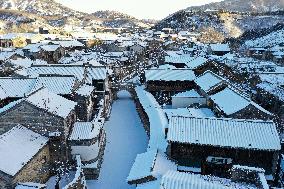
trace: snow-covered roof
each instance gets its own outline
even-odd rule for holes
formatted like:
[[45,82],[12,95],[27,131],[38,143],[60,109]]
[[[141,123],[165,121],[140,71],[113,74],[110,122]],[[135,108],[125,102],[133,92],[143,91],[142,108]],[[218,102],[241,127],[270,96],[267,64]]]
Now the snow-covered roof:
[[21,170],[38,152],[41,149],[47,144],[48,140],[49,139],[34,132],[20,125],[14,127],[9,131],[1,135],[0,136],[0,151],[1,157],[0,166],[0,170],[5,173],[13,176]]
[[95,89],[95,87],[88,85],[84,85],[80,87],[76,92],[76,94],[83,96],[90,96]]
[[195,83],[204,91],[207,93],[211,91],[213,89],[223,84],[224,83],[224,79],[216,74],[210,71],[206,71],[204,74],[195,79]]
[[4,61],[9,59],[14,55],[18,53],[13,52],[8,52],[4,51],[6,52],[1,52],[0,55],[0,61]]
[[83,46],[85,45],[80,42],[76,40],[66,40],[62,41],[52,41],[53,44],[56,44],[61,46],[62,47],[70,47],[68,48],[73,47],[85,47]]
[[152,172],[155,162],[157,155],[157,150],[151,150],[141,154],[138,154],[133,165],[127,178],[127,181],[139,180],[140,179],[145,178],[149,176],[152,176]]
[[23,48],[23,50],[27,50],[31,52],[39,52],[40,50],[40,46],[44,44],[40,43],[37,43],[35,44],[29,44]]
[[6,92],[1,88],[1,85],[0,87],[0,100],[7,98]]
[[188,108],[188,110],[190,113],[192,117],[216,117],[212,110],[208,108]]
[[28,68],[29,67],[34,63],[37,61],[34,61],[28,58],[18,58],[14,60],[12,59],[9,60],[9,63],[18,67]]
[[186,54],[180,54],[182,55],[166,56],[165,57],[165,62],[168,63],[176,64],[181,63],[186,64],[190,62],[195,58],[190,55]]
[[180,69],[170,70],[168,69],[164,70],[156,69],[152,69],[150,70],[146,70],[145,72],[145,76],[147,81],[192,81],[195,79],[195,75],[193,71],[192,70],[184,69]]
[[159,178],[167,172],[167,171],[172,170],[177,170],[177,166],[175,163],[168,159],[166,155],[156,150],[150,150],[146,152],[141,154],[138,154],[132,167],[129,176],[127,177],[127,181],[133,181],[145,178],[149,176],[151,176],[155,178]]
[[91,122],[75,122],[72,132],[69,138],[69,140],[88,140],[93,139],[98,136],[100,132],[101,126],[100,124],[95,124]]
[[44,45],[40,46],[41,49],[45,51],[52,52],[56,51],[60,46],[61,45]]
[[0,35],[0,39],[14,39],[18,37],[23,37],[29,39],[30,39],[38,35],[39,34],[27,33],[8,33],[6,34]]
[[176,109],[164,109],[164,111],[166,114],[169,119],[171,116],[191,116],[191,115],[188,109],[186,108],[178,108]]
[[259,84],[257,84],[257,86],[258,88],[264,90],[264,91],[269,93],[273,95],[279,99],[279,100],[284,101],[284,88],[279,86],[272,83],[267,82],[263,82]]
[[33,91],[43,87],[47,88],[50,92],[57,94],[65,95],[67,94],[71,94],[74,88],[76,82],[76,78],[73,76],[41,76],[36,79],[36,82],[33,88]]
[[254,102],[252,100],[237,92],[235,89],[227,87],[223,90],[209,97],[214,101],[214,102],[226,115],[230,115],[240,111],[250,105],[254,106],[255,108],[269,115],[273,115],[271,113],[260,106]]
[[75,107],[77,104],[77,103],[67,99],[49,91],[48,89],[44,88],[42,88],[28,96],[25,100],[26,101],[39,108],[48,111],[48,112],[61,117],[64,118],[66,118]]
[[[162,70],[167,69],[176,69],[176,67],[172,65],[168,64],[162,64],[164,65],[159,65],[158,69],[164,69]],[[155,67],[155,69],[156,69],[156,68]]]
[[252,120],[225,119],[219,118],[200,118],[176,116],[170,119],[168,134],[168,141],[175,142],[215,146],[233,148],[240,148],[258,150],[279,150],[281,149],[279,136],[275,125],[272,121]]
[[86,80],[88,84],[92,84],[92,79],[98,80],[102,80],[106,79],[107,75],[107,72],[105,67],[84,67],[84,65],[72,65],[68,64],[70,65],[34,65],[28,69],[28,75],[32,77],[38,77],[40,74],[45,75],[51,74],[60,75],[72,75],[76,77],[79,81],[83,81],[84,78],[85,68],[87,72]]
[[203,57],[198,57],[192,60],[186,64],[188,68],[194,69],[199,67],[205,64],[205,63],[209,60]]
[[228,179],[215,177],[211,176],[195,174],[181,172],[175,171],[168,171],[162,178],[160,186],[160,189],[242,189],[256,189],[257,187],[253,185],[249,185],[244,183],[235,183]]
[[2,97],[4,92],[6,97],[14,97],[21,98],[23,97],[31,91],[35,83],[35,79],[19,78],[5,77],[1,77],[0,80],[0,91],[2,91]]
[[194,98],[201,98],[202,96],[198,94],[198,93],[197,91],[193,89],[193,90],[182,92],[178,93],[171,97],[174,98],[189,98],[187,97]]
[[25,182],[27,183],[18,183],[18,185],[14,188],[17,189],[42,189],[46,188],[46,185],[45,184],[35,183],[29,182]]
[[217,52],[226,52],[230,51],[230,48],[228,44],[210,44],[210,47],[212,51]]

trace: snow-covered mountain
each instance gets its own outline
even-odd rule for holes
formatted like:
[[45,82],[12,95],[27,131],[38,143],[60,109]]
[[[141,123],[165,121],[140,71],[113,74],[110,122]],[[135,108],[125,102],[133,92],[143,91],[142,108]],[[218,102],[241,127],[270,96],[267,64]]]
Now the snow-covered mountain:
[[177,12],[171,15],[159,22],[156,26],[157,29],[160,29],[169,27],[178,30],[185,30],[201,32],[206,32],[209,28],[212,32],[212,28],[218,32],[222,33],[225,38],[238,37],[247,32],[253,30],[259,30],[269,28],[271,28],[280,23],[284,23],[284,0],[227,0],[221,2],[208,4],[203,6],[195,7],[191,7]]
[[0,0],[0,8],[5,9],[10,9],[14,10],[23,11],[30,13],[37,14],[43,16],[52,16],[56,15],[69,16],[75,16],[73,15],[80,16],[85,15],[84,13],[77,11],[75,11],[56,2],[52,0]]
[[273,47],[279,45],[281,45],[281,47],[284,43],[284,29],[280,29],[280,30],[275,31],[268,34],[264,36],[251,40],[247,40],[244,45],[244,46],[249,47]]
[[277,11],[282,10],[284,9],[284,1],[282,0],[223,0],[225,1],[218,2],[196,7],[190,7],[186,9],[189,10],[209,10],[207,9],[214,10],[222,10],[238,12],[273,12]]
[[[44,26],[48,25],[54,27],[63,27],[67,25],[90,27],[102,26],[103,27],[145,27],[149,26],[149,23],[135,18],[125,14],[113,11],[99,11],[92,14],[89,14],[73,10],[67,7],[60,4],[53,0],[0,0],[0,15],[0,27],[9,27],[14,24],[18,25],[22,23],[21,21],[25,16],[25,20],[29,20],[28,24],[33,21],[35,22],[33,24],[43,25]],[[21,19],[18,18],[19,14]]]

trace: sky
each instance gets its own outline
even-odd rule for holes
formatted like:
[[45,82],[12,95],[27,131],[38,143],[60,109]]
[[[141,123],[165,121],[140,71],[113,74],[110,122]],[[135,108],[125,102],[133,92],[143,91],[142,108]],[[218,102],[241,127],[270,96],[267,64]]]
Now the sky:
[[117,11],[128,14],[137,18],[142,19],[162,19],[175,12],[179,10],[184,9],[190,6],[196,6],[218,1],[222,0],[55,0],[58,2],[73,9],[89,13],[95,12],[99,10],[112,10]]

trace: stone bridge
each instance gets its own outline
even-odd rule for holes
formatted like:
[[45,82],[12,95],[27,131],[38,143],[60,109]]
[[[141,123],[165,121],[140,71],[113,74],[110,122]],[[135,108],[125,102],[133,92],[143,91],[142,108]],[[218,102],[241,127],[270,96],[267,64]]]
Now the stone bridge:
[[134,96],[134,90],[137,85],[136,83],[128,82],[124,82],[118,83],[120,82],[116,82],[111,84],[111,88],[114,99],[117,99],[117,93],[120,91],[124,90],[128,91],[131,95],[133,98]]

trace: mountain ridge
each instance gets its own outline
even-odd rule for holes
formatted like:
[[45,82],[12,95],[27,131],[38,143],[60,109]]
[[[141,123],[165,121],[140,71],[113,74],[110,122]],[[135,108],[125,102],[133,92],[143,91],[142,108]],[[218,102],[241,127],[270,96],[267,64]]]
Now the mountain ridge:
[[[138,19],[126,14],[114,11],[97,11],[91,14],[86,13],[74,10],[59,3],[53,0],[0,0],[0,8],[3,11],[0,11],[0,27],[5,28],[9,27],[14,24],[21,24],[21,21],[17,17],[17,15],[25,15],[26,19],[24,20],[36,20],[42,23],[36,23],[39,25],[54,27],[63,27],[67,25],[77,26],[82,27],[114,27],[112,28],[121,27],[149,27],[150,23],[143,20]],[[10,19],[6,19],[9,17]]]
[[200,10],[204,11],[209,9],[210,10],[224,10],[234,12],[259,12],[257,13],[264,12],[273,12],[281,10],[284,10],[284,1],[282,0],[224,0],[220,2],[215,2],[200,6],[194,6],[184,9],[188,11],[193,10]]

